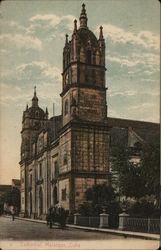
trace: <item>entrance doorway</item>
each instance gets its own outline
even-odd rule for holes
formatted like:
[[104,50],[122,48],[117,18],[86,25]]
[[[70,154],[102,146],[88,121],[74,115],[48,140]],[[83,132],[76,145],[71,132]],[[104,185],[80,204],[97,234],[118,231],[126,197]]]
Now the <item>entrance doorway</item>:
[[30,217],[32,213],[32,192],[30,192]]
[[43,194],[42,187],[40,187],[39,194],[39,215],[42,215],[43,213]]
[[57,198],[57,188],[55,184],[53,191],[53,201],[54,205],[56,205],[58,201]]

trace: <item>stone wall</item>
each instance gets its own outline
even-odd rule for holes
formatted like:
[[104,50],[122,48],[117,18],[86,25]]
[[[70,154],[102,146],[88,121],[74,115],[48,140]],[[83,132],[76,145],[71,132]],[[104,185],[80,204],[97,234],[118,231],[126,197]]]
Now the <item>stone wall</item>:
[[77,171],[100,172],[100,171],[105,172],[109,170],[108,162],[109,154],[109,138],[108,131],[99,128],[95,128],[90,127],[86,128],[79,128],[72,130],[72,169],[74,169]]
[[69,187],[69,179],[67,178],[68,179],[60,180],[59,181],[58,187],[59,197],[59,203],[67,210],[69,210],[69,198],[70,194]]
[[71,170],[71,132],[70,127],[69,129],[62,133],[59,140],[59,154],[58,158],[59,170],[59,174],[62,174]]
[[85,121],[100,122],[104,122],[107,116],[106,97],[106,91],[96,90],[97,89],[80,88],[79,101],[79,117],[80,119]]

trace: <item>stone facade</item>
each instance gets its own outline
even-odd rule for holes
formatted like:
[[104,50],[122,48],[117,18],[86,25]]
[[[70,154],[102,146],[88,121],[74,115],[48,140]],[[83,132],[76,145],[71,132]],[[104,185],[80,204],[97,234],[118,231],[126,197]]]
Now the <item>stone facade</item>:
[[[36,218],[45,218],[48,209],[59,202],[72,215],[84,200],[84,192],[95,184],[101,184],[105,183],[110,186],[109,169],[109,150],[113,128],[119,126],[119,120],[113,120],[107,117],[106,86],[105,79],[105,43],[101,26],[98,40],[89,29],[87,25],[87,17],[84,3],[80,16],[80,27],[77,29],[77,20],[74,21],[74,30],[70,42],[67,35],[63,54],[62,93],[61,92],[62,106],[62,113],[61,115],[48,118],[48,111],[43,111],[38,104],[38,100],[35,88],[31,108],[27,107],[23,114],[21,136],[22,136],[20,168],[21,174],[21,215]],[[122,126],[126,127],[125,122]]]

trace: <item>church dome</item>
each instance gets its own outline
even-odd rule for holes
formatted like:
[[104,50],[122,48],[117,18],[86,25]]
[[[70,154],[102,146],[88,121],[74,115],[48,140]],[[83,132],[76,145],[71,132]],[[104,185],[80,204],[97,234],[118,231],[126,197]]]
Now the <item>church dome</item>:
[[46,117],[47,113],[44,112],[43,109],[40,108],[38,104],[38,98],[36,94],[36,87],[34,87],[34,95],[32,99],[32,105],[29,109],[28,106],[28,104],[26,108],[26,109],[24,113],[25,113],[25,116],[27,116],[31,118],[42,119],[44,119]]
[[93,32],[88,29],[85,29],[81,28],[77,30],[77,35],[80,42],[80,46],[81,45],[84,47],[93,47],[97,48],[98,46],[98,42],[96,37]]
[[39,107],[35,107],[31,106],[28,110],[29,116],[35,118],[44,118],[45,116],[45,112]]

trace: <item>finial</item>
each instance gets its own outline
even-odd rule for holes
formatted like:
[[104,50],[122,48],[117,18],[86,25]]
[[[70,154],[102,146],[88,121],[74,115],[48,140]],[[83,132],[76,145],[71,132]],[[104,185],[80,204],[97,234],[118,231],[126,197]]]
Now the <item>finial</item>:
[[26,111],[28,111],[28,103],[26,106]]
[[104,27],[100,26],[100,32],[99,37],[100,41],[102,39],[104,39],[103,36],[103,28]]
[[66,45],[68,42],[68,34],[66,34]]
[[32,99],[32,106],[36,107],[37,105],[38,107],[38,99],[36,95],[36,86],[34,86],[34,95]]
[[82,7],[82,9],[79,20],[80,20],[80,28],[87,28],[87,19],[88,21],[86,13],[85,5],[83,2]]
[[75,18],[74,23],[74,31],[78,30],[77,29],[77,20]]
[[46,114],[48,114],[48,108],[46,106]]
[[85,4],[83,2],[82,7],[82,11],[86,12],[84,11],[86,11],[85,8]]

